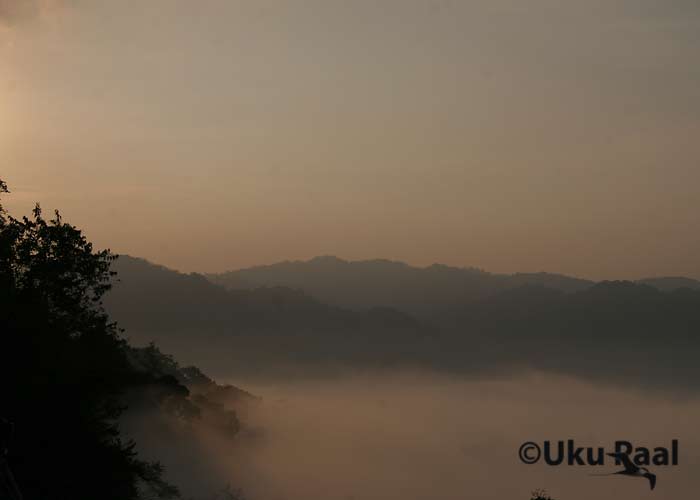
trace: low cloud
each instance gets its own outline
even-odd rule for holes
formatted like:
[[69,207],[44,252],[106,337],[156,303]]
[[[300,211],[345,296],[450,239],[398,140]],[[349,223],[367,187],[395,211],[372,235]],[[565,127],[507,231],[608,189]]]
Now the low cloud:
[[303,500],[315,497],[330,500],[461,500],[465,498],[527,500],[532,489],[545,488],[558,500],[635,500],[652,497],[645,481],[616,477],[590,477],[591,466],[525,465],[518,460],[518,447],[526,441],[575,439],[578,446],[603,446],[609,449],[616,440],[627,440],[638,446],[670,446],[672,438],[680,441],[680,466],[654,468],[659,480],[656,493],[666,498],[681,498],[700,486],[694,470],[700,465],[696,424],[700,414],[700,401],[681,400],[638,391],[589,384],[570,378],[539,375],[508,379],[480,380],[423,373],[403,373],[339,377],[323,380],[264,382],[247,381],[242,384],[264,398],[246,417],[247,426],[232,442],[204,429],[188,439],[155,439],[158,434],[148,431],[149,440],[139,441],[170,470],[172,480],[183,487],[184,492],[197,498],[202,491],[228,483],[243,490],[247,500]]

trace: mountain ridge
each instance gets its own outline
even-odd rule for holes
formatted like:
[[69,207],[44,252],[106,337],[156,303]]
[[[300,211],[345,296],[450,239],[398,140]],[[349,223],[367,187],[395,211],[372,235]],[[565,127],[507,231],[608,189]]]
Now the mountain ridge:
[[[376,306],[391,307],[425,318],[431,318],[449,308],[484,298],[505,290],[527,285],[539,285],[569,293],[583,290],[594,286],[597,281],[542,271],[507,274],[491,273],[475,267],[457,267],[436,263],[423,267],[412,266],[404,262],[381,259],[351,261],[330,255],[323,255],[306,260],[291,260],[218,273],[205,274],[207,279],[228,289],[248,289],[267,286],[284,286],[302,290],[319,300],[334,305],[355,309],[365,309]],[[646,284],[668,291],[684,287],[700,290],[700,281],[689,278],[656,277],[639,279],[635,283]]]
[[[504,373],[525,368],[646,386],[667,384],[677,373],[684,373],[685,386],[695,388],[698,372],[694,358],[700,347],[700,291],[686,287],[666,292],[648,284],[625,281],[602,281],[575,291],[566,291],[537,283],[515,284],[469,300],[438,303],[445,295],[416,288],[415,294],[438,304],[431,316],[415,311],[377,305],[359,310],[326,303],[298,288],[276,286],[229,290],[196,273],[186,274],[124,256],[114,266],[121,280],[106,297],[105,304],[113,318],[131,335],[138,346],[153,341],[185,363],[200,366],[216,376],[220,374],[329,374],[341,369],[381,369],[398,366],[435,369],[452,373]],[[398,288],[407,285],[399,280]]]

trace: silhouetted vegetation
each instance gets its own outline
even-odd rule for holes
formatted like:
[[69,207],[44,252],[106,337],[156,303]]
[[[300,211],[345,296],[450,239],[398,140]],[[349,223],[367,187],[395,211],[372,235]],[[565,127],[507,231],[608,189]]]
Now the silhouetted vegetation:
[[0,367],[3,384],[1,414],[16,424],[16,435],[8,457],[25,498],[74,498],[136,499],[141,490],[148,489],[159,498],[173,498],[178,490],[161,480],[160,464],[140,461],[133,450],[134,445],[121,439],[116,422],[123,409],[119,397],[132,387],[144,382],[144,376],[131,368],[116,327],[101,308],[101,298],[110,286],[109,264],[115,257],[108,251],[96,252],[78,229],[62,221],[58,212],[52,220],[45,220],[38,204],[30,217],[16,219],[2,210],[0,214],[0,322],[3,332]]
[[[209,395],[236,389],[218,386],[195,368],[181,369],[175,361],[152,346],[135,350],[121,338],[116,324],[110,320],[102,306],[102,297],[111,285],[110,265],[116,257],[107,250],[96,251],[79,230],[63,221],[58,212],[48,221],[37,204],[31,217],[14,218],[0,206],[0,330],[2,334],[0,352],[0,416],[14,423],[15,433],[7,457],[24,499],[104,499],[173,498],[178,496],[178,489],[163,479],[163,468],[159,463],[140,460],[136,452],[136,443],[123,439],[118,422],[128,403],[134,405],[148,405],[157,410],[185,419],[202,419],[206,416],[231,435],[238,431],[239,423],[235,414]],[[0,192],[7,193],[7,186],[0,180]],[[190,383],[197,391],[192,393],[186,386]]]
[[531,496],[531,500],[554,500],[547,494],[546,490],[542,489],[537,489],[532,492]]

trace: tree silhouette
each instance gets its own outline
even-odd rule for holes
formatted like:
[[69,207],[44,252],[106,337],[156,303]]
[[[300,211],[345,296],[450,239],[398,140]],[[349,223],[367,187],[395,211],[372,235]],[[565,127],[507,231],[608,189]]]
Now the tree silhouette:
[[554,500],[548,495],[546,490],[544,489],[535,489],[531,494],[531,500]]
[[[129,389],[143,383],[148,377],[134,369],[127,358],[127,347],[115,324],[110,321],[101,304],[102,295],[110,288],[110,264],[116,257],[108,250],[97,252],[78,229],[64,222],[58,212],[48,221],[37,204],[30,217],[14,218],[0,205],[0,379],[2,383],[0,398],[0,416],[15,424],[15,436],[7,458],[25,499],[103,499],[126,500],[144,497],[169,498],[177,496],[177,489],[163,481],[161,465],[138,460],[133,442],[125,442],[120,435],[116,420],[124,409],[120,398]],[[0,195],[9,192],[5,183],[0,180]]]

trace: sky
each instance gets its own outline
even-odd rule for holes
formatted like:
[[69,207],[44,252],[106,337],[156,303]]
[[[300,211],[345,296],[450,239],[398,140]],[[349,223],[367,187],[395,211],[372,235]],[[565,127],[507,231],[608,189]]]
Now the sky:
[[424,266],[433,263],[479,267],[493,272],[550,271],[597,279],[623,279],[667,275],[700,276],[700,43],[700,3],[695,0],[402,0],[204,0],[196,2],[181,0],[0,0],[0,174],[13,193],[2,201],[14,214],[27,213],[37,200],[47,209],[59,208],[67,220],[81,227],[96,246],[145,258],[179,270],[210,272],[330,254],[349,259],[389,258]]

